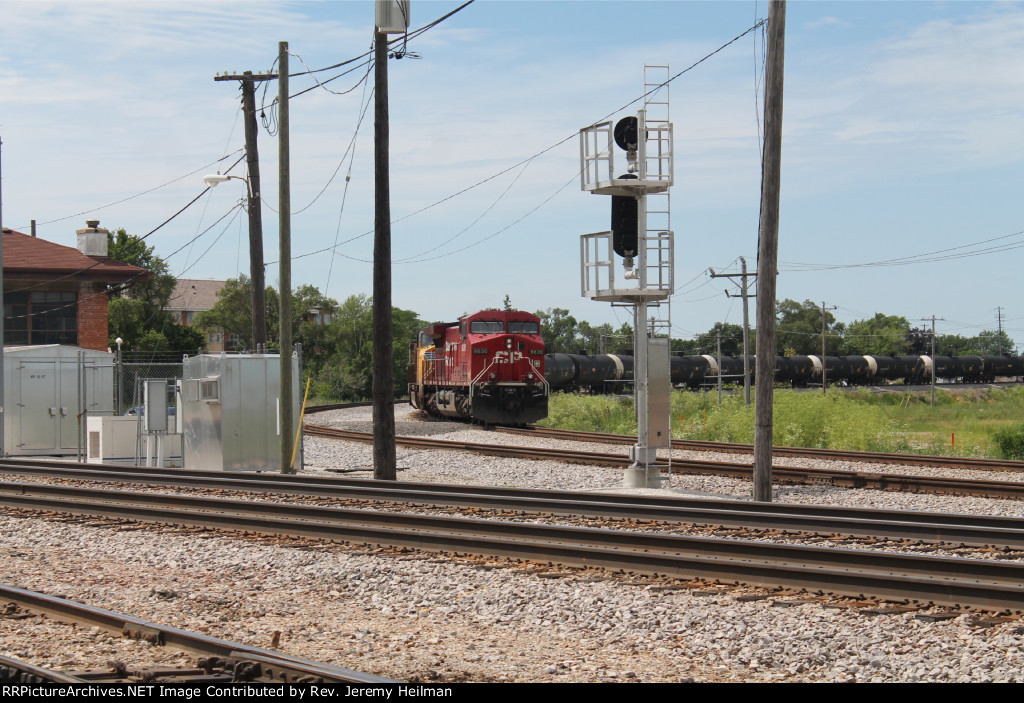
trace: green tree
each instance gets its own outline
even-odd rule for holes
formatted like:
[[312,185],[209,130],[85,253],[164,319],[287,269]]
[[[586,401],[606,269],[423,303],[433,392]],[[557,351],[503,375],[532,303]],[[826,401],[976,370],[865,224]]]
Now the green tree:
[[[330,324],[324,326],[324,353],[309,359],[306,366],[307,376],[313,379],[314,394],[322,398],[335,398],[341,400],[356,400],[368,398],[372,393],[373,331],[372,299],[360,294],[351,296],[337,306]],[[408,383],[408,355],[409,343],[426,324],[415,312],[392,307],[394,379],[396,393],[404,393]]]
[[978,347],[983,355],[1005,355],[1014,353],[1014,343],[1005,331],[987,330],[983,330],[976,338]]
[[717,322],[710,330],[696,337],[697,346],[702,350],[696,353],[717,355],[719,336],[721,340],[721,352],[723,356],[738,356],[743,354],[743,329],[741,325],[721,322]]
[[876,313],[874,317],[852,322],[846,327],[841,353],[863,355],[902,355],[911,353],[911,345],[907,338],[911,330],[909,322],[903,317]]
[[[227,335],[236,334],[243,348],[252,348],[252,325],[251,282],[244,274],[235,279],[228,279],[217,295],[218,299],[212,309],[196,314],[194,325],[198,328],[207,332],[220,331]],[[268,344],[276,344],[279,340],[278,328],[279,312],[279,300],[276,290],[268,285],[265,294]],[[293,339],[296,332],[293,327]]]
[[568,309],[554,308],[546,311],[539,311],[535,313],[540,319],[541,327],[541,333],[547,353],[564,353],[575,354],[585,346],[585,340],[577,334],[577,320],[570,314]]
[[[822,331],[822,307],[807,299],[801,304],[789,298],[777,304],[776,349],[800,355],[820,355],[822,347],[821,335]],[[845,325],[837,322],[831,312],[825,309],[826,353],[830,355],[839,352]]]
[[196,329],[178,324],[171,314],[165,310],[176,284],[174,276],[168,273],[168,265],[140,238],[129,234],[122,228],[108,234],[108,253],[111,258],[149,270],[151,274],[146,280],[135,282],[120,294],[112,296],[108,303],[108,334],[110,348],[116,347],[116,338],[122,338],[122,349],[128,351],[170,351],[193,352],[205,345],[204,335]]
[[[308,284],[297,287],[292,294],[293,309],[292,322],[294,343],[303,345],[304,379],[311,379],[311,394],[317,398],[351,401],[369,398],[372,392],[373,332],[372,299],[362,294],[351,296],[340,303],[322,294],[317,287]],[[244,275],[226,282],[214,307],[196,317],[197,326],[209,330],[219,329],[236,334],[247,346],[251,338],[251,283]],[[394,372],[396,393],[404,393],[407,386],[409,342],[425,324],[415,312],[392,307]],[[279,298],[276,290],[269,286],[266,291],[267,303],[268,343],[272,350],[279,341]]]

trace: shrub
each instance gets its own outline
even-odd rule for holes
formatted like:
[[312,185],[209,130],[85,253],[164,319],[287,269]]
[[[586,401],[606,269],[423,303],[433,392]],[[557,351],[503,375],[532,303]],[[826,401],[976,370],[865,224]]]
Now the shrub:
[[[906,449],[906,442],[901,438],[899,425],[885,415],[883,409],[868,398],[847,395],[840,391],[823,394],[776,390],[773,417],[775,445],[883,451],[898,451]],[[671,400],[672,436],[676,438],[753,443],[755,419],[753,406],[745,406],[741,393],[725,397],[719,406],[716,393],[674,392]],[[628,398],[555,394],[550,399],[548,417],[542,425],[571,429],[635,434],[636,430],[632,401]]]
[[993,440],[999,449],[1000,457],[1004,459],[1015,459],[1019,460],[1024,459],[1024,425],[1020,425],[1014,428],[1009,428],[998,431],[993,434]]

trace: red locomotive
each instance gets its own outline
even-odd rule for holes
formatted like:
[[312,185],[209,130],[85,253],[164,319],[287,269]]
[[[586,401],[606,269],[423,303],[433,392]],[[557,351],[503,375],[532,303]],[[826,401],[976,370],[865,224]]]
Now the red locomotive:
[[538,316],[522,311],[486,310],[460,318],[458,322],[434,324],[423,329],[410,347],[409,392],[411,405],[433,415],[471,419],[486,424],[525,424],[535,422],[547,416],[549,386],[544,375],[545,354]]

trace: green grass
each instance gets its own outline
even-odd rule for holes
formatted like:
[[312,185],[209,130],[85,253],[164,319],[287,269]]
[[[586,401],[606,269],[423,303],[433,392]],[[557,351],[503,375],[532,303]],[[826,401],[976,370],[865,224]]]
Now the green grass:
[[[826,394],[776,389],[773,419],[775,444],[785,446],[1014,458],[1018,452],[1024,455],[1024,387],[990,390],[982,389],[959,392],[937,391],[935,407],[930,405],[930,392],[876,394],[866,391],[831,390]],[[753,406],[745,407],[740,393],[725,397],[719,406],[716,393],[675,392],[671,395],[672,437],[681,438],[752,443],[754,430]],[[554,394],[549,402],[549,416],[541,425],[570,429],[636,434],[632,400],[609,396]]]

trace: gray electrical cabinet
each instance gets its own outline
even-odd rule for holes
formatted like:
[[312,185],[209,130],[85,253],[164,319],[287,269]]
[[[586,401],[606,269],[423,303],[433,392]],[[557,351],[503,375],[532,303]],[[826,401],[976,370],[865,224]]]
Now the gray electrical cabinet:
[[[185,468],[233,471],[278,471],[281,465],[280,380],[280,356],[272,354],[223,354],[219,355],[200,355],[184,359],[181,395],[181,417]],[[296,429],[300,412],[298,359],[294,357],[291,401]]]
[[80,433],[84,430],[87,416],[113,416],[114,358],[112,353],[61,345],[4,347],[4,426],[5,450],[10,455],[75,455],[79,452]]

